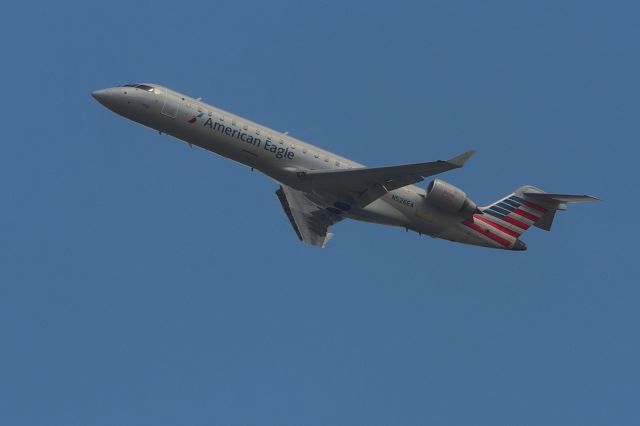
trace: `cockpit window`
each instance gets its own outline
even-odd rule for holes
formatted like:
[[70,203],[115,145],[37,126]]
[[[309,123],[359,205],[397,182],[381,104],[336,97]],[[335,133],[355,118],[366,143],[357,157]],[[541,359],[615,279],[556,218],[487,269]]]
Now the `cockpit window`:
[[155,89],[151,86],[143,84],[126,84],[121,87],[134,87],[143,90],[151,92],[155,91],[153,90]]

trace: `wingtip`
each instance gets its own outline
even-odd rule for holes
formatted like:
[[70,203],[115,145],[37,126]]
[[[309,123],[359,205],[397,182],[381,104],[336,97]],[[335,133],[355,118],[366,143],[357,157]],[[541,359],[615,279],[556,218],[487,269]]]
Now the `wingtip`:
[[333,238],[334,234],[330,232],[327,232],[325,237],[323,241],[322,240],[321,248],[325,248],[329,241]]
[[463,167],[467,160],[476,154],[476,150],[469,150],[449,160],[446,161],[458,167]]

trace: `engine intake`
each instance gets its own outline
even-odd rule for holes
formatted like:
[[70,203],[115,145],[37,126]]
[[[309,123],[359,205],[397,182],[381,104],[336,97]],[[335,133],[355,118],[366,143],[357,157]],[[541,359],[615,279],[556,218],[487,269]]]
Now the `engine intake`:
[[453,185],[439,179],[435,179],[427,186],[425,199],[431,204],[449,213],[462,213],[470,216],[479,211],[476,203],[469,199],[463,191]]

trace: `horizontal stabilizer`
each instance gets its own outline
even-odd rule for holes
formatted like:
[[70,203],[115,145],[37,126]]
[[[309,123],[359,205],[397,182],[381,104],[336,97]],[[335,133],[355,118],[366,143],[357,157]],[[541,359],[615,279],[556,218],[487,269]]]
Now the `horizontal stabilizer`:
[[598,198],[588,195],[561,194],[553,193],[545,193],[535,187],[527,186],[520,189],[516,192],[521,194],[528,200],[546,206],[547,210],[539,220],[535,221],[534,226],[544,230],[550,231],[554,220],[556,211],[561,210],[566,210],[567,203],[582,202],[588,202],[599,201]]
[[557,194],[545,193],[528,192],[524,192],[524,195],[533,199],[536,199],[540,201],[554,203],[581,202],[585,202],[600,201],[598,198],[588,195]]
[[557,211],[566,209],[567,203],[576,202],[599,201],[596,197],[585,195],[546,193],[540,189],[530,185],[526,185],[519,188],[511,194],[486,207],[481,208],[484,218],[491,221],[504,228],[506,234],[517,237],[532,226],[549,231],[551,228]]

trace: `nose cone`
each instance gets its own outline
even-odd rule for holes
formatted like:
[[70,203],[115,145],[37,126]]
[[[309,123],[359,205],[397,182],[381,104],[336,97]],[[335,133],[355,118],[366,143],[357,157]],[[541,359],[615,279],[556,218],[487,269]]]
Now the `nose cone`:
[[101,104],[108,109],[117,113],[122,109],[123,105],[123,94],[121,89],[116,87],[102,89],[91,92],[91,95]]
[[101,89],[99,90],[93,91],[91,94],[97,101],[103,105],[107,106],[107,103],[110,96],[109,92],[111,91],[108,89]]

